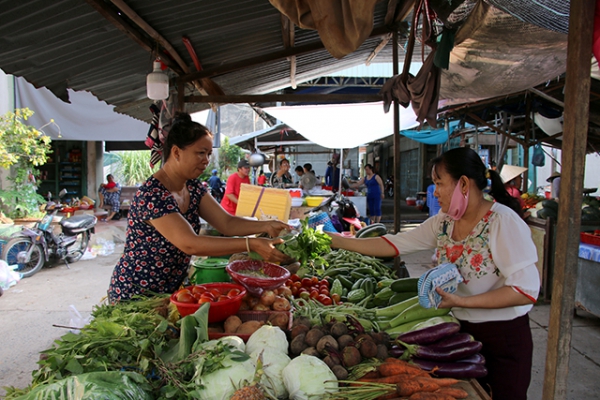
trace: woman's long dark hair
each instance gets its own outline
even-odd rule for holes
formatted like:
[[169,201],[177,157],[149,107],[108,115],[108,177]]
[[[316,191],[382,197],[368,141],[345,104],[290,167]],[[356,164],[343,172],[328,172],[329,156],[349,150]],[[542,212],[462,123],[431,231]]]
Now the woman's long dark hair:
[[176,114],[171,127],[165,141],[164,148],[164,161],[166,162],[170,155],[172,147],[175,146],[184,149],[206,135],[212,136],[212,133],[204,126],[196,122],[192,121],[191,116],[187,113],[180,112]]
[[522,216],[523,214],[519,201],[507,192],[500,176],[496,171],[487,169],[477,152],[467,147],[460,147],[448,151],[431,161],[430,168],[441,166],[454,180],[458,181],[463,175],[470,179],[473,179],[480,190],[484,190],[488,185],[488,180],[485,173],[489,171],[489,177],[491,181],[491,185],[489,193],[496,201],[514,210],[518,215]]

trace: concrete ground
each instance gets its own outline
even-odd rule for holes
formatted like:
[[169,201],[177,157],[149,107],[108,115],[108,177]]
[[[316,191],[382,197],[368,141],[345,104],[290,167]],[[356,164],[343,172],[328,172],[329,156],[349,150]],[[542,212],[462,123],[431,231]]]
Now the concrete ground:
[[[25,387],[30,383],[32,370],[36,369],[40,352],[50,347],[53,341],[68,331],[55,325],[68,326],[71,322],[70,305],[74,305],[83,316],[89,315],[95,305],[99,304],[105,296],[111,273],[123,249],[122,244],[125,221],[113,221],[108,223],[98,223],[95,251],[101,250],[99,244],[108,239],[117,243],[113,253],[105,256],[97,255],[94,259],[73,263],[69,269],[64,265],[58,265],[52,268],[45,268],[35,275],[20,282],[6,291],[0,299],[0,311],[3,323],[0,327],[1,346],[0,351],[0,387],[6,386]],[[574,319],[569,368],[567,399],[574,400],[598,398],[600,389],[600,318],[578,310]],[[535,306],[530,314],[534,345],[532,380],[529,391],[529,400],[541,399],[544,374],[550,304],[541,304]],[[431,252],[427,251],[401,257],[411,276],[418,276],[431,267]],[[412,217],[401,219],[408,220],[423,213],[410,213],[414,210],[403,205],[402,214]],[[415,225],[406,223],[403,230]],[[386,210],[390,206],[384,204],[384,221]],[[6,393],[0,388],[0,398]]]

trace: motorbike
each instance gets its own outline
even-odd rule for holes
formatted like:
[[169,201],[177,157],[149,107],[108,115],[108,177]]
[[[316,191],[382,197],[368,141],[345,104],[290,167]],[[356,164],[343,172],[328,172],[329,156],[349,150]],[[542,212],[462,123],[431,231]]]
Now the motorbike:
[[225,191],[225,187],[222,186],[218,188],[211,188],[211,194],[214,199],[219,203],[220,203],[224,195]]
[[64,261],[69,269],[69,263],[74,263],[81,259],[86,250],[91,236],[95,231],[97,220],[95,216],[86,214],[63,218],[60,222],[61,230],[60,234],[55,234],[51,224],[54,218],[64,207],[49,202],[45,209],[46,213],[44,217],[31,228],[24,228],[19,232],[12,235],[4,247],[2,253],[2,258],[10,265],[17,265],[16,271],[22,274],[22,277],[29,277],[36,273],[48,262],[57,260]]
[[384,187],[384,194],[389,198],[393,198],[394,196],[394,180],[393,176],[389,176],[386,180]]
[[350,225],[354,226],[356,230],[361,229],[360,213],[352,201],[342,195],[335,194],[318,206],[313,208],[305,213],[306,214],[313,212],[323,212],[327,213],[335,229],[339,232],[350,231]]

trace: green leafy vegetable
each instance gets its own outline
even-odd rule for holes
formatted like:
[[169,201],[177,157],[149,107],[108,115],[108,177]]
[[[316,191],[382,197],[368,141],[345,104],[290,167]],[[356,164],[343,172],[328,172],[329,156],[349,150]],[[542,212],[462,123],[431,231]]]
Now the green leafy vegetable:
[[301,220],[302,230],[300,234],[294,235],[289,235],[284,238],[285,242],[276,246],[278,250],[289,256],[299,262],[302,267],[307,267],[313,270],[312,272],[320,275],[327,264],[323,256],[331,251],[331,238],[327,234],[309,227],[307,220]]

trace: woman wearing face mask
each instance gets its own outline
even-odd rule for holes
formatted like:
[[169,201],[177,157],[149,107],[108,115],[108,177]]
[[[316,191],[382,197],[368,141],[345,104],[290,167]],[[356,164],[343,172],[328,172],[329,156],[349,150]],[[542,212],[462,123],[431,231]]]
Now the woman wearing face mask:
[[[527,315],[538,295],[540,285],[539,274],[536,267],[537,253],[528,227],[521,217],[521,210],[518,200],[508,194],[498,173],[487,169],[476,152],[468,148],[458,148],[449,151],[432,161],[432,177],[436,187],[434,194],[439,200],[441,212],[427,220],[414,230],[393,235],[389,234],[379,238],[356,239],[333,236],[332,247],[346,249],[377,257],[390,257],[436,248],[438,263],[455,263],[464,279],[455,294],[449,294],[437,289],[443,300],[439,307],[451,308],[454,316],[460,320],[462,329],[484,344],[481,354],[485,356],[488,375],[480,380],[484,388],[491,390],[495,399],[526,399],[531,375],[533,344]],[[489,185],[494,202],[485,199],[483,190]]]

